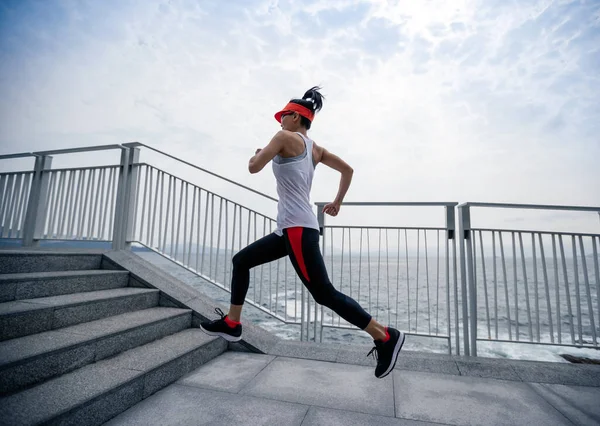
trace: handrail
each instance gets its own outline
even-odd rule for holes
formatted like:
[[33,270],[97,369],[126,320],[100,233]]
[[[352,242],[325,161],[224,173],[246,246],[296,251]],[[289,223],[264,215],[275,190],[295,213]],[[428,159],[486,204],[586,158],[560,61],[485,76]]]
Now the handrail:
[[113,144],[109,145],[102,145],[89,147],[77,148],[71,148],[55,150],[43,151],[34,152],[33,154],[42,156],[76,153],[107,150],[116,149],[122,149],[120,150],[126,149],[122,146],[117,144]]
[[[455,202],[344,202],[340,205],[349,206],[444,206],[453,207],[459,204]],[[324,205],[330,202],[315,202],[314,205]]]
[[125,147],[121,145],[117,144],[111,144],[109,145],[101,145],[89,147],[60,149],[56,150],[41,151],[20,153],[0,155],[0,160],[5,159],[19,158],[26,157],[32,157],[54,155],[73,153],[77,153],[86,152],[106,150],[115,149],[125,149]]
[[527,204],[496,203],[467,202],[462,204],[458,205],[458,207],[480,207],[503,208],[531,209],[554,210],[584,211],[599,212],[600,214],[600,207],[580,206],[547,205]]
[[19,153],[15,154],[10,154],[0,155],[0,160],[7,159],[21,158],[28,157],[35,157],[35,154],[31,153]]
[[139,147],[141,146],[161,154],[194,168],[216,177],[257,194],[276,202],[279,201],[275,198],[246,186],[207,170],[193,164],[184,160],[178,158],[165,152],[139,142],[131,142],[129,143],[124,143],[123,146],[131,148]]

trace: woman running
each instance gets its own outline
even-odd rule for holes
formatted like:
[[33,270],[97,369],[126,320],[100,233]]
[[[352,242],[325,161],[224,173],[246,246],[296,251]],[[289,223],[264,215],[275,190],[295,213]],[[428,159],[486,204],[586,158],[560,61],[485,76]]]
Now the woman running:
[[405,334],[391,327],[384,327],[373,318],[353,299],[336,290],[329,279],[319,246],[319,225],[310,203],[310,193],[315,167],[322,163],[340,172],[341,179],[337,197],[323,208],[323,212],[332,216],[337,216],[353,175],[353,169],[343,160],[312,141],[307,135],[315,115],[322,108],[323,98],[317,86],[306,91],[302,99],[293,99],[280,111],[275,114],[275,118],[281,125],[282,130],[277,133],[265,148],[257,150],[249,162],[249,173],[259,173],[272,159],[272,168],[277,182],[278,204],[277,227],[275,232],[256,241],[237,253],[232,259],[233,265],[231,292],[231,304],[227,315],[217,308],[220,319],[201,323],[201,329],[211,336],[219,336],[233,342],[241,340],[242,326],[240,321],[242,308],[249,286],[249,271],[253,267],[288,256],[296,272],[317,303],[330,308],[347,321],[371,335],[375,345],[369,354],[377,350],[375,376],[381,378],[389,374],[393,369],[405,339]]

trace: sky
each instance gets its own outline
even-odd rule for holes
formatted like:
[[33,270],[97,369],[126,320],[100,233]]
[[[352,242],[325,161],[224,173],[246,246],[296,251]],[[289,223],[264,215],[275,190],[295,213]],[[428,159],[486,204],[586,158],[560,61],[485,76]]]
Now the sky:
[[[269,167],[257,175],[250,175],[246,165],[256,148],[263,148],[280,128],[273,114],[313,85],[322,85],[326,101],[308,136],[350,164],[356,172],[345,201],[457,201],[600,206],[600,1],[469,1],[389,1],[325,0],[319,1],[235,0],[11,1],[0,1],[0,154],[139,141],[275,197],[275,182]],[[533,220],[571,229],[580,226],[588,232],[599,232],[599,215],[533,212]],[[361,208],[348,208],[332,222],[377,217],[387,224],[404,218],[420,219],[413,213],[388,208],[366,213]],[[320,165],[314,179],[312,201],[331,201],[337,192],[339,174]],[[207,178],[157,156],[155,164],[200,184]],[[62,155],[60,164],[77,165],[100,158]],[[514,223],[523,221],[527,214],[498,212]],[[232,188],[218,187],[226,196]]]

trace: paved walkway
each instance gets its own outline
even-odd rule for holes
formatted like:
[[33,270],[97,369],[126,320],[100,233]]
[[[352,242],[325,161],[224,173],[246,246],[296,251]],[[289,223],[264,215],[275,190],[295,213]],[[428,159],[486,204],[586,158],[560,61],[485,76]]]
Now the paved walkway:
[[321,361],[229,351],[143,401],[110,421],[105,425],[197,425],[334,426],[382,426],[446,424],[451,425],[600,425],[600,387],[537,383],[397,369],[385,379],[375,379],[373,367]]

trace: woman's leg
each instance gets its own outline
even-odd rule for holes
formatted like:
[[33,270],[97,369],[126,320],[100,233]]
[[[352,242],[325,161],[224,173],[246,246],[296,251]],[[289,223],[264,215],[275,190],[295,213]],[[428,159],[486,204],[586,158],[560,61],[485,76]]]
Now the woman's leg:
[[231,289],[231,303],[227,318],[233,322],[240,322],[241,316],[242,306],[246,297],[249,285],[249,273],[250,269],[256,266],[279,259],[287,255],[286,245],[284,237],[272,233],[256,241],[243,249],[232,258],[233,266]]
[[386,340],[386,328],[369,315],[355,300],[335,289],[329,279],[319,246],[319,232],[313,229],[296,227],[283,230],[289,255],[296,272],[312,295],[317,303],[330,308],[347,321],[370,334],[374,340]]

